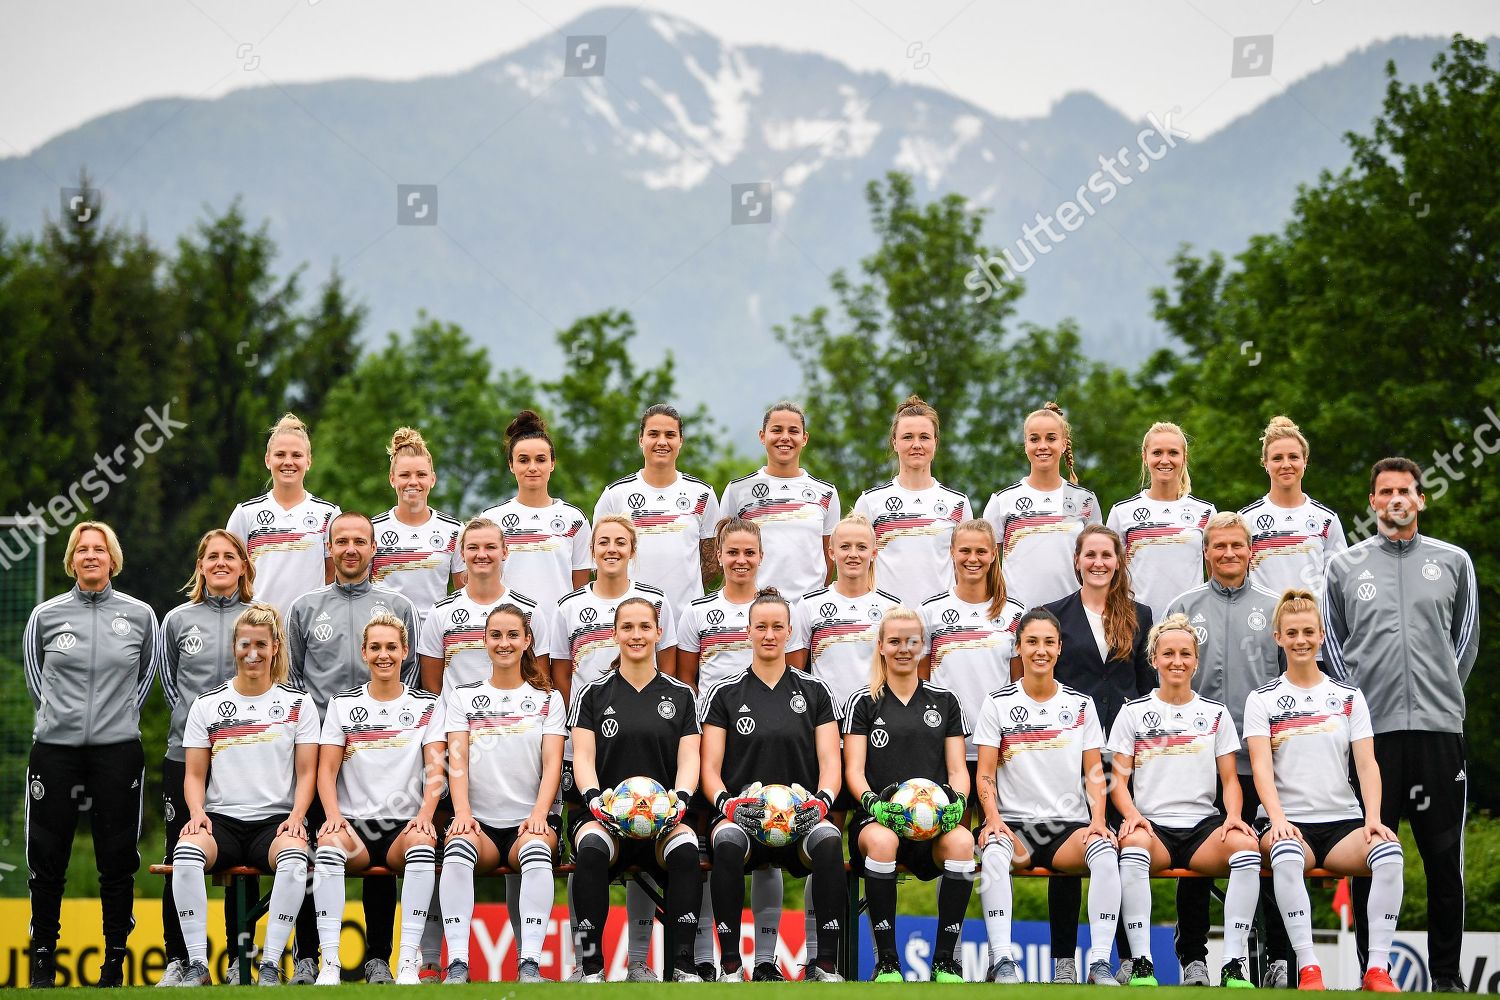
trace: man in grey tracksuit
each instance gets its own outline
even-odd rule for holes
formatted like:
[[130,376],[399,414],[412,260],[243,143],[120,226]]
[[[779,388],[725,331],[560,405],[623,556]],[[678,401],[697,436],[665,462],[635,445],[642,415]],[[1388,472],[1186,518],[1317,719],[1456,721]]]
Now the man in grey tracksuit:
[[[1382,784],[1381,821],[1395,830],[1404,814],[1410,820],[1427,878],[1429,967],[1435,992],[1464,992],[1459,965],[1464,923],[1463,834],[1466,812],[1465,684],[1474,666],[1479,646],[1477,583],[1471,559],[1461,548],[1417,533],[1418,516],[1425,507],[1420,466],[1406,458],[1386,458],[1373,466],[1369,502],[1377,517],[1378,534],[1335,556],[1327,566],[1325,597],[1325,655],[1335,676],[1359,686],[1368,702]],[[1369,880],[1354,880],[1355,914],[1364,914]],[[1366,935],[1362,920],[1358,928],[1360,955],[1365,951]]]
[[[407,630],[407,656],[402,665],[403,682],[415,686],[418,680],[417,639],[418,617],[413,603],[398,591],[370,582],[370,567],[375,551],[373,526],[365,515],[348,510],[334,518],[329,527],[329,549],[334,565],[334,582],[295,598],[288,610],[287,627],[291,682],[311,694],[322,718],[333,696],[365,683],[370,677],[361,655],[364,625],[376,614],[391,613],[402,620]],[[389,970],[397,896],[395,878],[366,878],[364,888],[367,946],[366,979],[390,983]],[[310,894],[297,919],[297,979],[316,974],[316,967],[303,964],[318,954],[316,916]],[[314,835],[324,819],[321,804],[315,801],[308,818]]]
[[[1172,600],[1166,614],[1185,614],[1198,638],[1198,666],[1191,685],[1199,695],[1226,704],[1238,731],[1243,730],[1243,713],[1249,692],[1277,678],[1282,669],[1271,623],[1279,595],[1249,581],[1251,528],[1240,513],[1227,511],[1212,515],[1204,530],[1204,554],[1210,580]],[[1206,961],[1211,879],[1179,879],[1177,886],[1176,950],[1181,966]],[[1267,950],[1272,961],[1287,961],[1289,949],[1274,897],[1270,878],[1262,879],[1262,898],[1267,930]],[[1260,804],[1251,773],[1247,749],[1242,746],[1237,756],[1237,770],[1243,797],[1242,819],[1253,824]]]

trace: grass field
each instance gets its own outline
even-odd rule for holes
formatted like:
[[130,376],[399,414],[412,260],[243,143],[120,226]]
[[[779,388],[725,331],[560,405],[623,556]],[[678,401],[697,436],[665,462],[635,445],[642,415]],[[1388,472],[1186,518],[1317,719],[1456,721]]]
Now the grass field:
[[[1100,997],[1100,987],[1039,984],[999,987],[989,984],[938,984],[922,983],[892,984],[857,983],[806,985],[795,983],[671,985],[632,983],[611,983],[609,991],[601,991],[601,986],[564,983],[525,985],[502,983],[474,983],[463,986],[419,986],[415,987],[343,985],[333,995],[327,990],[307,991],[318,997],[335,996],[344,1000],[392,1000],[395,996],[417,994],[436,997],[473,997],[478,1000],[598,1000],[602,994],[614,998],[642,998],[681,992],[699,1000],[729,1000],[749,993],[764,998],[771,993],[805,996],[808,990],[827,1000],[852,1000],[852,992],[875,990],[891,1000],[920,1000],[978,987],[991,996],[997,991],[1044,1000],[1081,1000]],[[1152,996],[1203,997],[1207,991],[1186,987],[1159,987]],[[143,1000],[154,990],[140,986],[111,995],[123,999],[126,992]],[[81,992],[98,997],[94,990],[77,988],[54,990],[55,997]],[[21,994],[19,990],[0,990],[0,996]],[[223,995],[222,990],[215,990],[209,995]]]

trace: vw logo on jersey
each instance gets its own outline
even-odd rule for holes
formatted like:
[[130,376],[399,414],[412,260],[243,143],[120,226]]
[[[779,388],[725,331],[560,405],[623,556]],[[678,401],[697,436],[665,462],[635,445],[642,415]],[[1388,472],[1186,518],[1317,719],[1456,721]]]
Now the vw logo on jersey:
[[1029,711],[1023,706],[1015,706],[1010,711],[1009,715],[1012,722],[1018,724],[1026,722],[1029,717]]
[[769,488],[767,484],[763,483],[757,483],[752,486],[751,490],[752,496],[758,499],[763,499],[767,497],[769,493]]
[[600,734],[605,738],[612,738],[617,735],[619,727],[616,719],[611,718],[604,720],[600,727]]
[[936,728],[940,726],[942,722],[942,715],[936,710],[930,708],[924,712],[923,720],[926,725],[931,728]]
[[903,500],[898,496],[892,496],[887,498],[884,505],[887,511],[894,512],[900,511],[903,507]]
[[1015,506],[1017,510],[1023,513],[1027,512],[1033,507],[1033,500],[1029,497],[1021,496],[1015,502]]
[[457,608],[452,613],[451,618],[452,624],[460,625],[464,624],[469,620],[470,615],[467,609],[461,608]]
[[1208,631],[1205,626],[1194,626],[1193,629],[1199,645],[1206,643],[1208,638]]
[[1284,711],[1291,711],[1295,706],[1295,698],[1290,695],[1283,695],[1277,699],[1277,707]]
[[675,500],[675,506],[681,511],[688,511],[692,505],[692,500],[685,494],[679,494]]
[[130,631],[130,624],[127,618],[120,616],[112,619],[110,627],[112,632],[118,636],[122,637],[128,635]]
[[55,641],[57,649],[64,651],[69,650],[75,647],[77,643],[77,638],[72,632],[63,632],[58,635]]
[[416,723],[416,717],[414,713],[408,709],[402,711],[398,717],[399,724],[404,728],[410,728]]
[[789,704],[792,711],[798,714],[802,714],[806,712],[807,704],[806,699],[802,694],[798,693],[791,698]]
[[580,620],[585,624],[590,624],[597,620],[598,615],[596,610],[591,607],[585,607],[580,611],[579,616]]
[[1138,507],[1133,510],[1132,515],[1133,519],[1137,522],[1144,522],[1149,519],[1150,512],[1148,507]]
[[1390,953],[1390,972],[1393,981],[1402,992],[1427,992],[1430,986],[1430,979],[1427,967],[1420,953],[1405,942],[1397,940],[1392,942]]
[[1339,696],[1335,694],[1330,694],[1325,700],[1325,710],[1332,712],[1336,712],[1341,710],[1343,706],[1343,699]]
[[256,513],[256,520],[257,524],[263,527],[269,527],[275,522],[275,516],[273,512],[269,510],[262,510]]
[[520,711],[527,714],[531,714],[536,712],[538,707],[535,700],[528,696],[522,700],[519,706]]
[[1270,530],[1274,527],[1275,521],[1274,517],[1269,514],[1263,514],[1256,518],[1256,526],[1259,530],[1264,531]]
[[832,602],[826,602],[820,606],[819,611],[820,616],[826,619],[833,618],[837,612],[837,606]]
[[519,523],[519,516],[514,513],[508,513],[502,517],[501,524],[504,529],[514,529]]
[[724,614],[721,610],[715,609],[708,612],[706,617],[709,625],[713,626],[717,626],[723,622],[724,618]]
[[1075,713],[1071,710],[1063,709],[1058,712],[1058,721],[1059,727],[1064,729],[1072,727],[1076,719]]
[[674,718],[676,713],[676,706],[672,701],[664,699],[658,703],[657,710],[660,717],[667,720]]
[[1359,586],[1356,591],[1356,595],[1357,599],[1363,602],[1368,602],[1373,600],[1377,593],[1377,587],[1372,583],[1364,583]]
[[180,649],[183,654],[188,655],[197,655],[203,650],[203,640],[201,635],[197,634],[185,636],[180,643]]
[[558,535],[565,534],[567,529],[566,521],[560,516],[553,518],[549,524],[549,528],[553,535]]
[[755,720],[749,716],[743,716],[736,720],[736,729],[739,734],[743,736],[747,736],[754,732],[755,726]]
[[645,496],[640,493],[631,493],[627,499],[627,505],[633,510],[640,510],[645,506],[646,500]]
[[221,718],[227,719],[231,717],[235,714],[236,706],[232,701],[222,701],[217,707],[217,711]]
[[305,530],[309,531],[318,530],[321,525],[321,520],[318,515],[311,514],[303,516],[302,523]]
[[332,635],[332,628],[330,624],[325,623],[316,626],[313,631],[314,637],[320,641],[326,641],[330,639]]
[[942,619],[945,624],[952,625],[957,623],[959,619],[959,612],[955,609],[946,609],[942,615]]
[[887,731],[883,729],[877,728],[870,733],[870,744],[876,748],[883,748],[889,744],[889,735]]
[[1265,629],[1267,624],[1267,619],[1264,613],[1260,609],[1256,609],[1251,612],[1247,618],[1247,624],[1250,629],[1256,631],[1261,631]]
[[1191,724],[1193,729],[1200,734],[1208,732],[1210,724],[1208,719],[1204,716],[1198,715],[1193,720]]
[[368,717],[368,710],[362,706],[357,706],[350,711],[350,720],[357,724],[367,721]]
[[489,695],[481,694],[475,697],[472,703],[474,708],[479,709],[484,709],[488,707],[490,703]]
[[1422,567],[1421,572],[1424,578],[1429,581],[1436,581],[1442,576],[1441,569],[1435,562],[1426,562]]
[[1155,729],[1159,727],[1161,723],[1161,719],[1159,713],[1153,711],[1149,711],[1144,714],[1142,721],[1144,725],[1149,729]]
[[380,537],[380,544],[384,547],[393,547],[398,543],[399,539],[398,533],[394,531],[388,530],[383,532]]
[[274,722],[280,722],[287,716],[287,708],[279,702],[275,702],[270,708],[267,713],[269,718]]
[[947,504],[941,501],[938,501],[933,504],[932,508],[934,516],[939,518],[946,517],[950,511]]
[[806,502],[815,502],[817,498],[816,490],[811,487],[806,487],[801,492],[801,498]]

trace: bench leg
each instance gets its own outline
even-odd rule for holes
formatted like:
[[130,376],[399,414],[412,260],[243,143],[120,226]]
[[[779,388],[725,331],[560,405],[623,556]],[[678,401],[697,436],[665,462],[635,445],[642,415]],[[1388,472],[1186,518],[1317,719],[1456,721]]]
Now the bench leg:
[[846,873],[847,901],[839,959],[839,973],[846,981],[854,981],[859,972],[859,915],[861,910],[859,892],[859,874],[852,869]]
[[252,973],[254,953],[253,940],[255,925],[251,917],[247,898],[251,881],[250,877],[237,875],[230,878],[228,888],[233,900],[237,920],[236,925],[239,929],[239,936],[235,944],[235,950],[240,986],[249,986],[252,982]]

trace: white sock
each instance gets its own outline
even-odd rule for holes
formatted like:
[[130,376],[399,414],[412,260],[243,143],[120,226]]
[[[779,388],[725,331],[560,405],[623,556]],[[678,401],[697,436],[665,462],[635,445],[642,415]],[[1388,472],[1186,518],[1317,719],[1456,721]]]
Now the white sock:
[[1150,851],[1139,847],[1125,847],[1119,851],[1119,874],[1121,894],[1120,915],[1125,921],[1126,934],[1132,957],[1151,959],[1149,925],[1152,899],[1150,884]]
[[1301,843],[1293,839],[1276,841],[1271,850],[1271,866],[1276,899],[1281,911],[1289,942],[1295,953],[1298,968],[1317,964],[1313,946],[1310,913],[1310,904],[1304,878],[1305,856]]
[[991,967],[1002,958],[1012,958],[1012,891],[1011,864],[1014,852],[1014,843],[1008,836],[993,839],[981,852],[982,869],[979,884],[979,890],[988,940]]
[[756,926],[755,949],[755,964],[776,963],[776,948],[783,905],[783,879],[781,870],[776,868],[755,870],[751,875],[751,906]]
[[1089,884],[1087,896],[1089,909],[1090,944],[1087,962],[1108,961],[1113,945],[1121,896],[1119,857],[1114,847],[1102,838],[1095,838],[1086,849],[1086,859],[1089,870]]
[[449,963],[457,960],[468,964],[470,930],[475,898],[474,880],[479,851],[474,845],[459,837],[452,837],[446,843],[443,856],[443,868],[439,880],[444,935]]
[[519,897],[522,925],[518,955],[520,959],[540,962],[548,919],[553,905],[554,887],[551,848],[542,840],[532,840],[523,845],[519,853],[520,881]]
[[1372,874],[1367,906],[1368,948],[1367,969],[1388,969],[1389,953],[1402,901],[1404,860],[1400,842],[1379,841],[1369,851],[1366,859]]
[[421,933],[420,947],[422,964],[434,967],[440,965],[443,939],[442,909],[439,888],[434,884],[424,926]]
[[267,928],[265,934],[262,961],[279,965],[288,939],[293,931],[297,915],[305,896],[307,887],[308,857],[302,849],[284,849],[274,858],[274,877],[269,903]]
[[348,855],[340,846],[319,846],[315,852],[313,897],[322,963],[328,965],[340,965],[339,948],[342,920],[346,896],[344,883]]
[[417,960],[428,921],[430,904],[436,880],[436,847],[428,845],[414,845],[407,848],[404,855],[405,864],[402,882],[402,909],[400,939],[400,959],[402,963]]
[[1260,854],[1255,851],[1238,851],[1230,855],[1229,862],[1230,874],[1224,898],[1224,935],[1223,956],[1226,962],[1233,959],[1248,960],[1248,939],[1259,897]]
[[716,938],[710,886],[706,878],[702,887],[700,907],[698,918],[698,931],[695,942],[694,951],[695,964],[714,963]]
[[817,936],[818,926],[814,907],[812,887],[813,877],[810,873],[804,880],[804,890],[805,954],[806,964],[811,965],[816,959],[818,954],[817,945]]
[[628,935],[628,960],[630,964],[642,964],[648,962],[651,948],[653,926],[655,919],[656,905],[640,883],[638,877],[628,881],[626,891],[626,904]]
[[175,846],[172,858],[173,869],[172,886],[180,926],[186,945],[188,960],[207,964],[207,892],[204,878],[205,874],[206,856],[200,848],[190,843],[180,842]]

